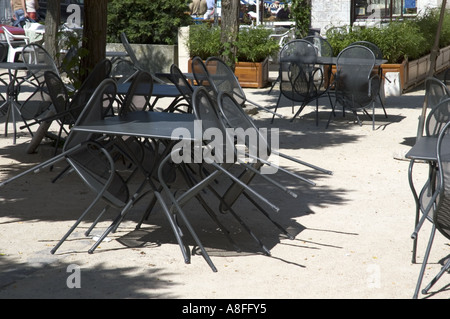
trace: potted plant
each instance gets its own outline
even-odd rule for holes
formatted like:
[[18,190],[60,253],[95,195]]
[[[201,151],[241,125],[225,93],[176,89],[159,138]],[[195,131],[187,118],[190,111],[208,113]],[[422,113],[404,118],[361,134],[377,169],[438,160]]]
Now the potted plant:
[[[268,75],[269,71],[268,64],[268,57],[278,52],[279,48],[277,41],[269,37],[272,31],[261,27],[249,27],[240,30],[236,44],[237,49],[235,73],[242,87],[249,87],[260,88],[268,85]],[[213,56],[219,56],[226,51],[227,44],[222,43],[220,40],[221,31],[219,27],[210,26],[205,24],[190,26],[189,37],[187,41],[187,49],[191,57],[198,56],[204,60]],[[189,62],[189,71],[191,71]]]

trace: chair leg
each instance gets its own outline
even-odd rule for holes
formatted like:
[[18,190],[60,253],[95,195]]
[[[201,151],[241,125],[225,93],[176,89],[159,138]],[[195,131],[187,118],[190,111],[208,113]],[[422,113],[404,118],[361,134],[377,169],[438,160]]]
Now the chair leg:
[[293,122],[296,117],[302,112],[306,105],[306,103],[303,103],[299,109],[295,114],[290,121],[291,122]]
[[54,254],[57,250],[76,228],[81,222],[88,213],[89,213],[96,203],[98,203],[102,195],[103,194],[99,194],[96,198],[90,205],[82,214],[69,230],[56,245],[51,251],[51,254]]
[[434,224],[433,224],[431,232],[430,237],[422,264],[421,270],[420,271],[419,276],[413,298],[416,299],[418,298],[418,295],[423,278],[425,270],[428,260],[431,249],[434,239],[436,228]]
[[426,287],[426,288],[422,290],[423,295],[424,294],[427,294],[428,292],[432,287],[440,278],[450,267],[450,257],[440,271]]
[[271,93],[276,83],[279,82],[280,76],[278,76],[276,80],[272,83],[271,89],[269,90],[268,94],[272,94]]
[[[277,102],[274,112],[275,114],[277,110],[278,109],[279,103],[281,99],[281,92],[280,92]],[[274,113],[271,121],[271,124],[273,124],[275,116],[275,115]]]

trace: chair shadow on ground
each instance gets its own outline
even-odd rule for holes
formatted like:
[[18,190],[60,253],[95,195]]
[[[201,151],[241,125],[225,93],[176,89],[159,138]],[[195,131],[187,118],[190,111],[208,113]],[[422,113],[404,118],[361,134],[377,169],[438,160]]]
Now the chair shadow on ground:
[[[14,220],[7,223],[33,220],[46,222],[75,220],[81,215],[81,210],[88,206],[92,199],[93,193],[86,188],[76,174],[70,174],[53,183],[51,182],[66,165],[65,160],[56,164],[51,172],[47,167],[36,174],[31,173],[0,188],[2,199],[0,217],[9,217]],[[296,192],[300,197],[294,198],[274,188],[259,176],[252,181],[252,186],[280,208],[280,212],[276,213],[268,207],[264,207],[275,221],[279,223],[295,237],[306,228],[296,220],[304,216],[314,213],[310,206],[317,207],[323,205],[344,205],[345,190],[329,189],[326,185],[326,180],[320,182],[320,187],[312,187],[293,178],[280,173],[275,175],[277,181]],[[262,253],[260,247],[235,219],[228,214],[217,214],[219,218],[229,230],[231,236],[242,251],[238,253],[194,198],[185,208],[188,218],[211,256],[238,256]],[[134,247],[138,246],[149,247],[167,244],[176,244],[175,238],[159,206],[157,204],[155,210],[140,230],[128,229],[126,233],[119,227],[117,234],[110,235],[126,247]],[[269,250],[287,238],[246,199],[241,197],[234,208]],[[0,156],[18,162],[0,169],[8,175],[1,178],[4,180],[46,159],[48,155],[45,146],[41,145],[37,154],[26,154],[27,142],[0,148]],[[333,177],[299,166],[294,172],[312,180],[332,178]],[[136,206],[126,219],[137,222],[141,217],[147,202],[143,206]],[[185,242],[196,252],[195,243],[184,228],[186,236]],[[214,209],[217,205],[217,200],[207,193],[205,197]],[[304,242],[295,240],[286,244],[305,246]],[[90,214],[86,220],[88,223],[93,221],[95,214]],[[70,246],[71,237],[64,246]],[[100,253],[104,250],[100,249],[95,253]],[[41,206],[45,198],[45,206]],[[55,243],[60,238],[54,238]],[[85,232],[80,228],[79,233]],[[48,149],[53,150],[49,144]],[[112,218],[112,213],[107,216]]]

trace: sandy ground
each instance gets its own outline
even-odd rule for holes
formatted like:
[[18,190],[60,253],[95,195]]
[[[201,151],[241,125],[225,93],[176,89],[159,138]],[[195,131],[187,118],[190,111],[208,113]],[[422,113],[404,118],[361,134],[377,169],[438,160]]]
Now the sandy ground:
[[[285,117],[270,124],[271,114],[261,112],[253,116],[260,127],[279,128],[281,151],[334,172],[327,175],[291,162],[280,161],[281,165],[314,181],[317,186],[311,186],[282,173],[275,174],[277,180],[299,194],[298,198],[293,198],[259,178],[254,180],[254,187],[281,209],[278,213],[270,211],[271,216],[296,237],[289,240],[243,197],[234,208],[270,250],[271,256],[264,255],[257,244],[229,214],[219,216],[243,251],[233,251],[225,237],[195,201],[186,206],[186,212],[218,271],[214,273],[195,248],[195,242],[187,235],[186,241],[193,253],[190,264],[185,264],[178,246],[164,216],[158,206],[139,231],[135,227],[147,202],[137,205],[117,231],[92,254],[86,252],[95,241],[83,236],[96,214],[90,215],[59,249],[54,256],[49,252],[93,199],[93,194],[74,173],[52,183],[52,179],[66,166],[59,162],[52,171],[45,169],[36,174],[30,174],[3,187],[0,194],[0,298],[174,298],[215,299],[223,298],[288,299],[318,298],[409,299],[413,295],[430,229],[430,223],[426,223],[420,233],[417,263],[411,263],[412,247],[411,233],[414,225],[414,204],[407,178],[408,161],[400,159],[414,142],[418,119],[425,93],[419,88],[400,97],[390,97],[386,99],[387,120],[382,114],[381,108],[377,108],[375,131],[370,119],[362,115],[363,126],[356,125],[353,115],[339,112],[329,128],[325,128],[330,111],[326,98],[320,100],[320,124],[315,126],[314,106],[308,106],[301,117],[292,123],[290,103],[285,100],[280,111]],[[43,143],[35,154],[25,153],[31,137],[22,130],[15,146],[10,135],[0,137],[0,179],[4,180],[52,156],[52,147]],[[439,271],[442,260],[449,255],[449,241],[437,234],[424,279],[424,285]],[[267,89],[246,89],[247,98],[266,106],[275,106],[278,94],[277,87],[270,96]],[[428,295],[418,297],[444,299],[450,298],[449,277],[446,273]],[[425,164],[416,164],[414,179],[420,184],[425,180],[427,168]],[[109,223],[107,217],[93,233],[98,235]],[[205,194],[212,204],[217,204],[209,194]]]

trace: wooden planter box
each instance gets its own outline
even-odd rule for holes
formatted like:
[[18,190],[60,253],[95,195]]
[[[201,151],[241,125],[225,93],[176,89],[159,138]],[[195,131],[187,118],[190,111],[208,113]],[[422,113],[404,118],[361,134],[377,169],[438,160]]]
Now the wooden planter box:
[[[267,58],[265,61],[259,63],[249,62],[240,62],[236,63],[235,74],[239,81],[240,85],[244,88],[262,88],[268,85],[269,69],[269,63]],[[189,59],[188,64],[188,72],[191,73],[192,71],[191,63],[191,59]]]
[[[407,62],[405,80],[403,90],[414,86],[424,81],[428,77],[428,73],[430,68],[430,54],[420,58],[419,59]],[[436,60],[436,72],[440,72],[446,69],[450,66],[450,46],[440,49],[439,55]]]
[[267,59],[261,63],[247,62],[237,62],[235,69],[235,74],[238,79],[241,86],[247,88],[262,88],[268,85],[269,70],[269,66],[268,59]]

